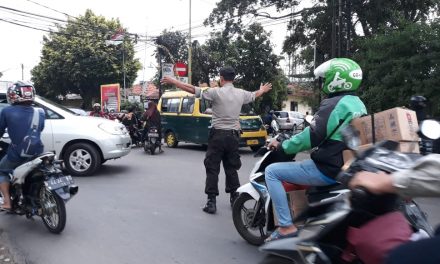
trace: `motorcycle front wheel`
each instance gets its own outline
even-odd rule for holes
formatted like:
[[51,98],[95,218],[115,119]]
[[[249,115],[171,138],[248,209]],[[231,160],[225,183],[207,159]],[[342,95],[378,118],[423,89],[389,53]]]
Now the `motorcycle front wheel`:
[[255,219],[257,224],[253,226],[252,221],[257,213],[259,205],[257,201],[248,194],[242,192],[234,203],[232,210],[233,221],[236,228],[239,234],[250,244],[259,246],[263,244],[267,236],[267,234],[264,229],[265,229],[265,221],[266,223],[265,215],[260,215],[260,219]]
[[46,228],[51,232],[57,234],[61,233],[64,230],[66,222],[66,213],[65,204],[63,200],[53,191],[48,190],[45,186],[42,186],[39,193],[42,212],[41,217]]

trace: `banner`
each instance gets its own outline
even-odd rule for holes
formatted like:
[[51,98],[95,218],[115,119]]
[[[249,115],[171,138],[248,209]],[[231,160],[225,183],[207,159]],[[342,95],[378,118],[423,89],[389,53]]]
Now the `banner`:
[[110,112],[120,112],[120,85],[118,84],[107,84],[105,85],[101,85],[101,107],[104,111],[107,110]]

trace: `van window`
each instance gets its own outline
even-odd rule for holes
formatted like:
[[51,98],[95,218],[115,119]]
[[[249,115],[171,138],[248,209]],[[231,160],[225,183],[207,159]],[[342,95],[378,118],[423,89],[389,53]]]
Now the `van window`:
[[212,102],[207,100],[201,99],[200,100],[200,113],[211,114],[212,114]]
[[184,98],[182,102],[181,113],[191,113],[193,112],[195,99],[192,97],[188,98]]
[[162,100],[162,112],[178,112],[180,102],[180,98],[166,98]]

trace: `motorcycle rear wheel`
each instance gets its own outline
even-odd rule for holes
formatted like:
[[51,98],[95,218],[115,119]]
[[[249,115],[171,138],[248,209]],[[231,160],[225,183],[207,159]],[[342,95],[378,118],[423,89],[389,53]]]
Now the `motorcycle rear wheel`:
[[64,230],[66,222],[66,213],[65,204],[63,200],[53,191],[48,190],[45,186],[42,186],[39,194],[42,212],[41,217],[46,228],[51,232],[57,234],[61,233]]
[[[251,221],[254,216],[257,212],[258,202],[254,199],[247,193],[241,193],[237,199],[234,203],[232,210],[233,221],[236,228],[239,234],[250,244],[259,246],[263,244],[267,236],[268,236],[264,229],[265,228],[264,224],[254,227],[251,226]],[[266,222],[262,219],[261,224]]]

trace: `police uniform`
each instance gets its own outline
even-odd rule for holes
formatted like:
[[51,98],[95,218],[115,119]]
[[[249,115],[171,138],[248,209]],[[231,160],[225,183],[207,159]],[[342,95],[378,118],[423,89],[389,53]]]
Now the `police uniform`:
[[206,170],[206,178],[205,193],[210,197],[214,197],[219,194],[218,185],[218,175],[220,171],[220,164],[222,161],[226,177],[226,193],[234,193],[240,185],[237,171],[241,166],[240,156],[238,151],[239,147],[240,126],[239,122],[239,118],[242,105],[255,101],[255,92],[251,92],[241,89],[235,88],[231,82],[227,82],[222,88],[209,88],[203,91],[199,88],[195,86],[195,94],[196,96],[212,102],[212,114],[211,129],[209,133],[208,146],[204,162]]

